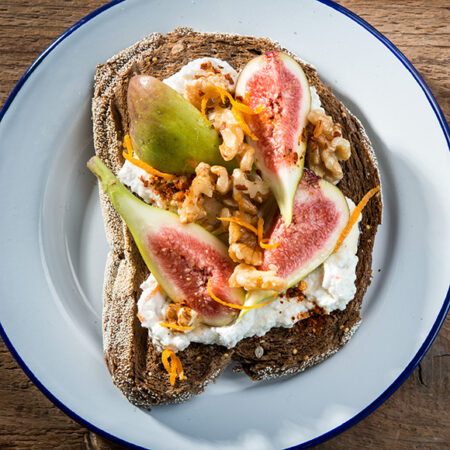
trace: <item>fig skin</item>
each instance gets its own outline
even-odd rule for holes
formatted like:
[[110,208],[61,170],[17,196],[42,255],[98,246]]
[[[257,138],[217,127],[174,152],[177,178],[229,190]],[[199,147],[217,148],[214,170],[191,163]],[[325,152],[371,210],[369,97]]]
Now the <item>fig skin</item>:
[[304,132],[311,103],[311,99],[308,81],[300,65],[291,57],[281,51],[272,51],[250,60],[239,76],[236,86],[236,95],[248,100],[249,106],[254,109],[262,106],[262,113],[248,116],[246,120],[252,132],[259,140],[247,137],[247,141],[255,150],[255,163],[273,193],[286,225],[290,224],[292,217],[293,202],[297,187],[302,175],[306,150],[306,137]]
[[226,162],[221,156],[219,148],[221,141],[219,134],[194,106],[176,91],[156,78],[146,75],[136,75],[130,79],[127,96],[128,110],[130,121],[130,136],[134,150],[140,159],[163,172],[175,174],[194,173],[196,165],[200,162],[205,162],[211,165],[224,165],[230,170],[238,166],[235,161]]
[[[171,212],[151,206],[134,196],[114,175],[97,156],[93,156],[86,165],[98,178],[104,191],[109,197],[114,206],[127,225],[146,265],[167,294],[174,302],[186,304],[199,313],[201,321],[207,325],[216,326],[228,325],[238,316],[238,310],[219,304],[208,295],[206,284],[211,277],[213,292],[225,301],[241,306],[244,301],[244,291],[240,288],[229,288],[228,279],[235,267],[228,255],[227,247],[215,236],[197,224],[181,224],[177,215]],[[188,283],[190,266],[194,275],[202,274],[201,284],[197,278]],[[195,289],[194,295],[189,290],[193,285]],[[182,262],[181,267],[176,265],[177,260]]]

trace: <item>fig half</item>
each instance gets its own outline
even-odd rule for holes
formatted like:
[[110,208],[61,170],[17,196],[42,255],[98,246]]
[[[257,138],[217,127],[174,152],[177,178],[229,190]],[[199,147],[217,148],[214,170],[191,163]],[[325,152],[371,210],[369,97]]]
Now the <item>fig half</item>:
[[144,261],[158,282],[173,301],[185,304],[198,312],[203,323],[214,326],[225,326],[237,317],[237,310],[220,304],[213,300],[208,293],[207,282],[212,277],[211,288],[216,295],[228,303],[242,305],[244,300],[244,291],[239,288],[229,288],[228,280],[234,269],[234,264],[228,255],[227,247],[216,237],[199,225],[192,223],[185,225],[181,224],[177,215],[171,212],[151,206],[140,200],[124,187],[120,182],[96,155],[95,156],[89,160],[87,166],[98,178],[104,191],[109,197],[117,211],[126,223]]
[[267,181],[277,201],[282,216],[287,226],[291,223],[293,202],[298,183],[301,178],[304,164],[306,148],[306,139],[304,131],[310,109],[311,99],[308,81],[300,65],[288,55],[279,51],[272,51],[253,59],[245,66],[238,79],[236,87],[236,96],[242,97],[254,111],[262,107],[262,111],[258,114],[246,116],[246,120],[257,141],[247,136],[248,142],[255,148],[256,166],[262,172],[263,179]]
[[[334,185],[318,177],[312,172],[306,169],[296,191],[293,208],[293,215],[291,223],[288,227],[280,215],[275,218],[268,232],[269,244],[279,243],[278,247],[265,250],[263,254],[263,260],[260,270],[276,270],[278,276],[284,279],[288,288],[297,283],[326,260],[334,250],[339,236],[349,221],[349,211],[347,201],[341,191]],[[247,297],[245,304],[254,304],[274,294],[273,292],[256,290],[250,293]]]
[[194,106],[176,91],[156,78],[148,75],[136,75],[131,78],[128,86],[127,101],[130,120],[130,136],[134,150],[141,160],[149,164],[160,171],[175,174],[194,173],[196,165],[200,162],[205,162],[211,165],[217,164],[226,166],[230,170],[238,166],[235,161],[225,162],[221,155],[219,148],[221,141],[219,134]]

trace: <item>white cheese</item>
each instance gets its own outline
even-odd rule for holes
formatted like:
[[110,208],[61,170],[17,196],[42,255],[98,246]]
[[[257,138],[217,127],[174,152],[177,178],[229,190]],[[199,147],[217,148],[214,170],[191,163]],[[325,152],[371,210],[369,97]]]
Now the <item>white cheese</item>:
[[163,81],[166,84],[181,94],[184,94],[186,85],[190,84],[195,80],[195,76],[202,72],[200,66],[205,63],[211,62],[210,63],[225,76],[229,74],[233,81],[233,87],[236,82],[238,74],[235,69],[234,69],[226,62],[216,58],[204,57],[192,61],[185,65],[177,72]]
[[310,110],[319,109],[323,110],[320,98],[315,87],[314,86],[310,86],[311,103]]
[[[361,214],[356,225],[355,224],[349,234],[336,253],[329,256],[324,263],[304,278],[308,286],[304,293],[310,301],[314,301],[316,305],[324,309],[329,313],[337,309],[344,310],[350,300],[352,300],[356,292],[355,279],[356,281],[356,266],[359,258],[356,256],[359,237],[359,223],[361,219]],[[355,208],[355,204],[351,200],[347,198],[350,212]]]
[[148,185],[150,178],[149,174],[147,172],[126,160],[124,164],[118,173],[118,177],[120,181],[131,189],[136,194],[142,198],[145,202],[164,209],[169,209],[169,200],[160,195],[157,190]]

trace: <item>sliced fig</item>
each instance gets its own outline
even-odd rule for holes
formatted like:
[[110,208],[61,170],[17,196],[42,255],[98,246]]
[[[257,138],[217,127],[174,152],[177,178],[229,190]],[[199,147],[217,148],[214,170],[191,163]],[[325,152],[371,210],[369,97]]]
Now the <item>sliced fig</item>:
[[186,304],[200,314],[203,322],[209,325],[220,326],[230,323],[237,315],[237,310],[220,304],[210,298],[207,288],[207,281],[212,277],[211,288],[215,294],[228,303],[242,305],[244,300],[244,290],[228,287],[228,280],[234,269],[234,264],[228,255],[226,246],[216,237],[197,224],[181,224],[177,215],[171,212],[151,206],[140,200],[127,190],[98,157],[92,157],[88,163],[88,167],[100,180],[104,192],[108,195],[117,211],[125,221],[146,264],[158,282],[173,301]]
[[[349,211],[347,202],[341,191],[334,185],[318,177],[312,172],[305,169],[295,195],[292,222],[288,227],[280,215],[274,219],[268,234],[269,243],[279,243],[278,247],[265,250],[263,254],[263,261],[260,270],[272,270],[276,268],[277,275],[287,281],[285,286],[290,287],[297,283],[328,258],[333,251],[339,237],[349,220]],[[272,292],[254,291],[247,296],[246,304],[253,304],[274,294]]]
[[226,166],[230,169],[236,167],[236,162],[227,162],[222,158],[219,148],[222,139],[213,127],[191,103],[173,89],[154,77],[146,75],[138,75],[132,77],[129,82],[127,99],[130,122],[130,135],[134,150],[140,159],[161,171],[174,174],[193,173],[198,162],[205,162],[211,165],[217,164]]
[[264,179],[268,182],[277,202],[286,225],[290,224],[292,217],[292,206],[297,186],[302,175],[306,149],[306,139],[304,131],[311,102],[309,85],[301,66],[289,56],[279,51],[272,51],[253,59],[245,66],[238,79],[236,87],[236,95],[248,101],[249,106],[255,110],[262,105],[262,110],[259,114],[246,116],[246,120],[257,141],[248,137],[248,142],[255,148],[256,165],[261,172]]

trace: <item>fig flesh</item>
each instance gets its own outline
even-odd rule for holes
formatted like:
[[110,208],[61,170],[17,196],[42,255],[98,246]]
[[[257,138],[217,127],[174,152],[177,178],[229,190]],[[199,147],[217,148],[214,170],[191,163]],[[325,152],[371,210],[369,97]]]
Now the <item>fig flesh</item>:
[[[264,250],[261,270],[270,270],[276,267],[277,275],[285,280],[287,288],[296,284],[327,259],[333,251],[339,237],[349,220],[349,211],[347,202],[341,191],[334,185],[318,177],[312,172],[306,169],[297,189],[294,201],[292,222],[288,227],[280,215],[275,218],[268,233],[269,243],[280,243],[277,248]],[[245,304],[254,304],[274,294],[270,291],[258,291],[249,292]]]
[[207,288],[207,282],[212,277],[211,288],[216,295],[228,303],[242,305],[244,300],[244,291],[239,288],[230,288],[227,281],[234,269],[234,264],[229,257],[226,246],[216,237],[197,224],[192,223],[185,225],[181,224],[177,215],[171,212],[148,205],[128,191],[98,157],[95,156],[89,160],[87,166],[98,178],[104,191],[109,197],[117,211],[125,221],[146,264],[158,282],[173,301],[186,304],[200,314],[202,322],[208,325],[217,326],[227,325],[238,316],[237,310],[220,304],[210,298]]
[[196,165],[202,161],[212,165],[216,164],[223,165],[230,169],[236,167],[236,162],[225,162],[220,153],[219,147],[221,139],[218,133],[194,106],[176,91],[156,78],[146,75],[136,75],[131,78],[128,87],[127,100],[130,123],[130,136],[134,150],[140,159],[163,172],[175,174],[194,173]]
[[308,81],[300,65],[288,55],[279,51],[272,51],[253,59],[245,66],[237,81],[236,94],[246,100],[251,108],[255,110],[262,106],[262,113],[247,116],[246,120],[252,132],[258,139],[254,140],[248,137],[248,142],[255,148],[256,166],[262,173],[263,179],[267,181],[277,201],[282,216],[287,226],[291,223],[292,215],[292,207],[297,186],[302,175],[306,149],[306,139],[304,131],[307,121],[307,116],[310,110],[311,99]]

